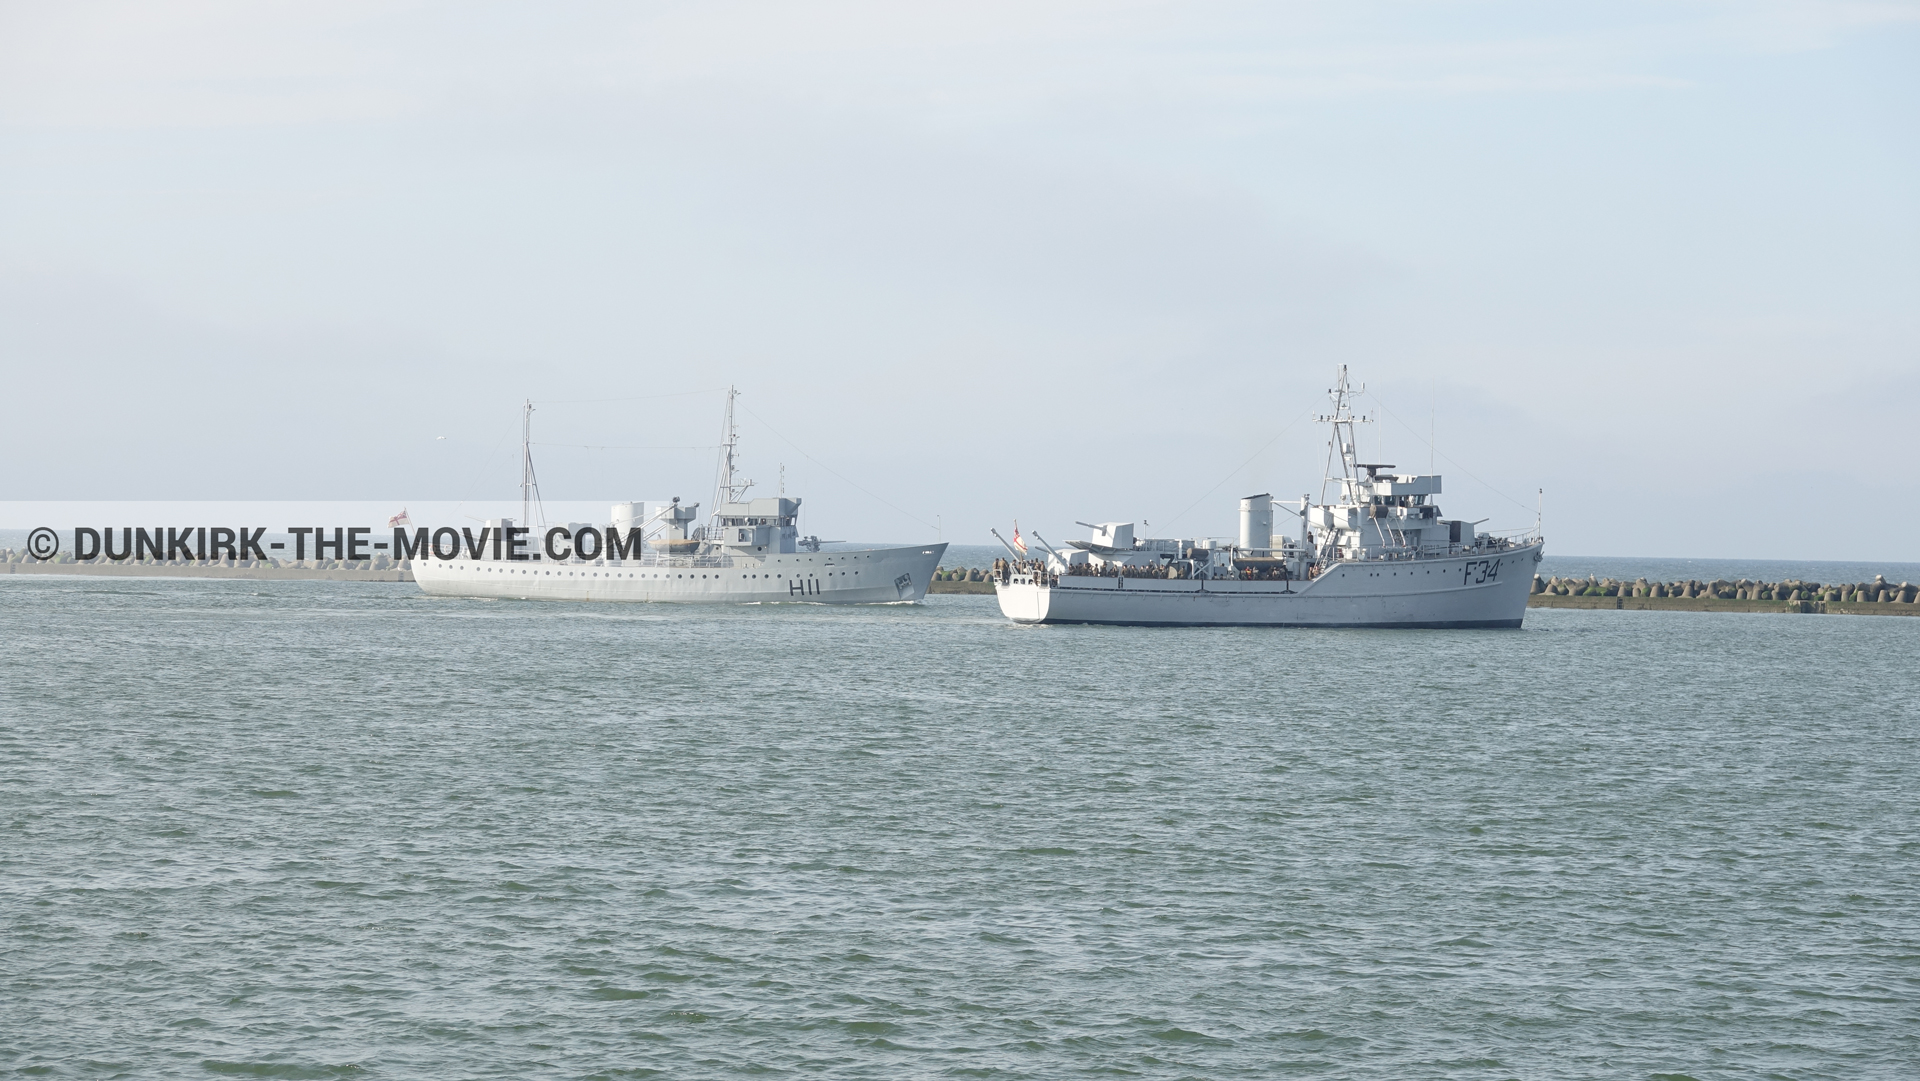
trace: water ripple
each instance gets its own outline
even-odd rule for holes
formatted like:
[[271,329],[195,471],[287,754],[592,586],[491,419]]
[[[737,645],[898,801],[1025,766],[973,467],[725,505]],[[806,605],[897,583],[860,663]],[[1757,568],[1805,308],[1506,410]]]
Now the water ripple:
[[1011,628],[984,597],[851,612],[785,605],[706,610],[434,601],[400,585],[23,579],[0,582],[0,827],[1,1065],[26,1075],[336,1077],[956,1076],[1717,1078],[1902,1076],[1920,1057],[1920,793],[1913,784],[1920,730],[1904,674],[1920,648],[1920,620],[1535,610],[1519,633]]

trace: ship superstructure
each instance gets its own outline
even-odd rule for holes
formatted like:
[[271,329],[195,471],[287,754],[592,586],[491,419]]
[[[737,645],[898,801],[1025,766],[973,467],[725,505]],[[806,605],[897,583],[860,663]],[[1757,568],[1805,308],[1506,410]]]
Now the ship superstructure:
[[[800,497],[746,497],[754,482],[737,475],[738,434],[734,421],[734,391],[729,388],[713,513],[701,524],[698,504],[685,504],[677,497],[651,510],[638,501],[612,504],[608,524],[572,523],[528,529],[506,519],[492,521],[451,558],[417,558],[410,566],[422,590],[433,595],[525,599],[739,603],[798,601],[834,604],[917,602],[922,599],[946,547],[944,543],[868,549],[824,550],[818,538],[799,536]],[[538,499],[529,450],[523,449],[523,516],[531,516]],[[523,537],[528,551],[520,552],[500,537]],[[523,443],[530,447],[530,426],[523,426]]]
[[[1280,502],[1264,492],[1241,499],[1238,539],[1135,539],[1133,523],[1077,523],[1092,530],[1091,537],[1036,555],[1016,550],[995,565],[996,590],[1003,614],[1020,623],[1418,627],[1519,627],[1524,614],[1534,565],[1543,557],[1539,527],[1513,534],[1482,533],[1476,523],[1445,517],[1436,501],[1443,488],[1439,474],[1394,474],[1392,465],[1359,461],[1355,428],[1366,419],[1356,413],[1345,366],[1330,393],[1334,408],[1318,419],[1331,427],[1322,497]],[[1274,508],[1280,508],[1285,531],[1275,531]]]

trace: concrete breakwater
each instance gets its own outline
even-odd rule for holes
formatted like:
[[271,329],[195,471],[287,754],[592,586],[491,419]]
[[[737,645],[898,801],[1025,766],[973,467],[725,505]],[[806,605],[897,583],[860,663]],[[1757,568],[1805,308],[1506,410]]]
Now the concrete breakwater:
[[937,568],[929,588],[928,593],[955,594],[994,594],[994,588],[985,569],[977,568],[943,568]]
[[1794,580],[1767,582],[1745,579],[1735,580],[1652,582],[1642,578],[1630,582],[1611,578],[1543,578],[1534,577],[1529,607],[1605,608],[1631,610],[1726,611],[1920,615],[1920,590],[1907,581],[1894,585],[1877,575],[1873,581],[1835,584]]
[[36,560],[17,550],[0,550],[0,574],[49,574],[150,577],[228,578],[250,580],[400,581],[413,581],[409,561],[392,561],[385,554],[370,560],[351,561],[329,560],[159,560],[155,559],[110,561],[105,559],[78,562],[68,553],[49,561]]

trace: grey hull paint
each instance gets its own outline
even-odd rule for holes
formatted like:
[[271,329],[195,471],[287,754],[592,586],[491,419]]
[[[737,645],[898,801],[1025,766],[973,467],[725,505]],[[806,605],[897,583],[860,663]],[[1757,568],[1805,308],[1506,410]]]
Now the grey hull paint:
[[1522,625],[1534,569],[1544,548],[1537,543],[1505,550],[1464,552],[1426,559],[1335,563],[1312,581],[1291,583],[1071,577],[1046,586],[1020,580],[996,584],[1002,614],[1018,623],[1135,626],[1223,626],[1444,629],[1512,629]]
[[943,543],[895,548],[771,554],[764,558],[738,558],[726,566],[694,566],[668,561],[613,563],[508,563],[490,560],[426,561],[415,565],[415,579],[425,593],[436,596],[498,599],[628,603],[765,604],[769,603],[884,604],[920,601],[947,546]]

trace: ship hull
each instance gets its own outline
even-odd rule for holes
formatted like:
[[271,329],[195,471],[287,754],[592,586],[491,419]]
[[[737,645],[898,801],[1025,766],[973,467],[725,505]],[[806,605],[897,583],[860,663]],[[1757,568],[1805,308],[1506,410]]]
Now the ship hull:
[[1542,545],[1535,544],[1497,552],[1408,560],[1337,563],[1309,582],[1084,577],[1062,576],[1045,585],[1019,579],[995,584],[1001,610],[1011,621],[1026,624],[1066,623],[1159,626],[1268,626],[1414,628],[1517,628],[1521,625]]
[[432,596],[530,600],[736,604],[799,602],[830,604],[871,604],[921,601],[947,545],[937,544],[899,548],[769,555],[763,559],[731,557],[718,560],[662,559],[602,563],[468,559],[415,561],[411,570],[422,591]]

